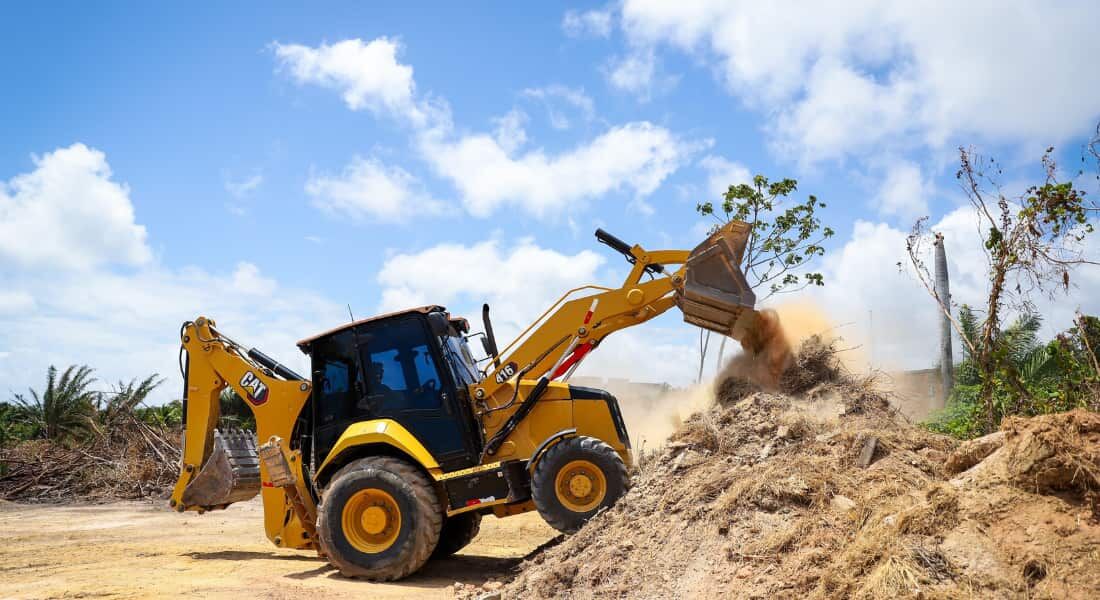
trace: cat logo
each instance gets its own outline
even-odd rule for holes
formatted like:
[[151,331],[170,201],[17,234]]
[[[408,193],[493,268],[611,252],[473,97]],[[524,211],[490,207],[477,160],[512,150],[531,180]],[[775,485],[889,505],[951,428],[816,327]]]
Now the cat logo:
[[240,381],[240,386],[246,390],[246,398],[253,406],[260,406],[266,402],[268,395],[268,387],[253,373],[250,371],[244,374]]
[[509,362],[501,368],[494,378],[497,384],[502,384],[516,374],[517,366],[516,362]]

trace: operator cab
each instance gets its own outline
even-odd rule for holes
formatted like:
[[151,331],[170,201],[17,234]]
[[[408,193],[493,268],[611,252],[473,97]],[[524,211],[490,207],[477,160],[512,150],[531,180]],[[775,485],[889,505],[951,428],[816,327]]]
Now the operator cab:
[[320,465],[346,429],[354,423],[374,419],[392,418],[425,444],[428,450],[445,471],[476,466],[483,442],[469,405],[468,386],[480,380],[480,375],[463,335],[470,329],[465,319],[452,318],[442,306],[426,306],[357,321],[299,342],[298,347],[311,357],[312,395],[303,412],[306,422],[298,427],[300,447],[308,453],[312,467]]

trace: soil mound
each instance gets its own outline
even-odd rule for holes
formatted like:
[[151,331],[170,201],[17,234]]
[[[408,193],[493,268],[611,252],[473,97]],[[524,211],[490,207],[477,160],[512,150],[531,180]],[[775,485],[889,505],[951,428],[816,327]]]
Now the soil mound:
[[1082,412],[1007,421],[1002,443],[979,457],[956,477],[945,467],[960,445],[954,440],[912,426],[898,415],[872,381],[855,379],[842,371],[829,344],[810,339],[779,379],[780,391],[765,391],[736,377],[718,383],[716,404],[688,420],[658,455],[643,456],[631,490],[615,507],[597,516],[579,532],[532,558],[502,591],[505,598],[622,598],[923,597],[1100,597],[1100,529],[1094,509],[1100,463],[1100,416]]

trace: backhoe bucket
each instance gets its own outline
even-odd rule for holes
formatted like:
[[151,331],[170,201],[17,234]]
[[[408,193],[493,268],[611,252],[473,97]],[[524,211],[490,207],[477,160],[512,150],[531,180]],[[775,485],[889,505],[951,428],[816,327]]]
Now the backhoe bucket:
[[186,487],[182,495],[182,503],[187,506],[199,506],[213,508],[251,499],[259,493],[261,486],[261,480],[258,455],[253,433],[245,431],[232,431],[223,433],[215,428],[212,452],[199,472]]
[[685,322],[741,340],[755,319],[755,294],[748,284],[741,266],[750,231],[748,223],[733,220],[712,234],[691,252],[685,264],[685,279],[682,288],[677,291],[676,301],[683,313]]

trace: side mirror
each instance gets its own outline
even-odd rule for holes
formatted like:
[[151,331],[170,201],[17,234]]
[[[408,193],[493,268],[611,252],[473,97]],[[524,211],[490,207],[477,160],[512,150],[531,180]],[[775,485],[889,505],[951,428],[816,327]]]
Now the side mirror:
[[439,312],[431,312],[427,314],[427,319],[432,333],[436,336],[445,336],[452,335],[452,331],[451,324],[445,313]]

